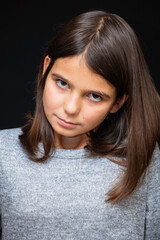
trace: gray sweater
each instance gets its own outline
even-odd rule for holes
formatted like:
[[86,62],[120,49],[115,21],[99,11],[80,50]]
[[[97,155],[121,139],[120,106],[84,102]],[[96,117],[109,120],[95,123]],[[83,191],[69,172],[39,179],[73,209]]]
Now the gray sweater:
[[[43,163],[36,163],[30,160],[22,147],[18,139],[21,129],[0,130],[0,201],[1,219],[2,235],[0,239],[5,240],[62,240],[92,240],[156,240],[160,239],[160,153],[158,147],[154,152],[153,160],[144,179],[134,192],[134,193],[125,199],[113,204],[104,202],[107,197],[106,192],[111,188],[122,173],[121,167],[104,157],[93,157],[88,150],[84,149],[69,150],[57,149],[48,160]],[[41,143],[40,150],[43,150]]]

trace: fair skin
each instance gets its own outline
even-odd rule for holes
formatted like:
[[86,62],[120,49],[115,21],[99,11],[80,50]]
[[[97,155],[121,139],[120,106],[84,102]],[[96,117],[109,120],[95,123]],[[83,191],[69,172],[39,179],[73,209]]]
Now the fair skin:
[[[96,129],[109,113],[115,113],[124,103],[127,97],[125,94],[120,100],[116,101],[116,88],[105,79],[88,68],[85,62],[83,55],[76,56],[57,59],[53,65],[47,77],[44,90],[43,99],[43,105],[46,116],[54,131],[54,145],[56,148],[73,149],[83,148],[87,143],[88,136],[85,134],[92,130]],[[44,74],[50,62],[50,58],[47,55],[44,61],[43,75]]]

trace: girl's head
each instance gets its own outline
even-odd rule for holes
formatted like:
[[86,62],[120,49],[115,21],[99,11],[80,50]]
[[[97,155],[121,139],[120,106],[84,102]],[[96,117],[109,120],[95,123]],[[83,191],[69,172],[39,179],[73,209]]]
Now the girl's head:
[[[40,66],[37,94],[37,107],[36,116],[40,118],[42,124],[43,122],[43,132],[47,124],[49,129],[50,128],[44,112],[43,97],[46,80],[49,74],[51,74],[51,70],[57,62],[70,58],[75,59],[79,56],[79,57],[85,66],[89,70],[98,78],[102,78],[106,80],[106,82],[115,88],[116,92],[114,103],[117,107],[114,107],[113,111],[106,111],[102,118],[103,130],[107,127],[110,116],[119,122],[121,118],[125,119],[120,123],[124,125],[126,117],[125,104],[128,94],[132,95],[132,90],[131,90],[134,79],[134,71],[138,71],[139,63],[140,59],[139,55],[141,54],[135,34],[128,24],[121,18],[119,16],[101,11],[92,11],[90,12],[84,13],[76,17],[63,27],[52,40],[45,53]],[[64,114],[60,113],[60,117],[69,121],[74,122],[72,118],[68,117]],[[124,138],[124,134],[118,137],[120,141]],[[73,74],[76,71],[73,66]],[[103,90],[102,87],[96,90]],[[123,125],[124,133],[126,130]],[[122,107],[121,111],[117,111]],[[89,90],[93,90],[91,87]],[[108,113],[113,113],[108,115]],[[78,81],[80,81],[79,77]]]

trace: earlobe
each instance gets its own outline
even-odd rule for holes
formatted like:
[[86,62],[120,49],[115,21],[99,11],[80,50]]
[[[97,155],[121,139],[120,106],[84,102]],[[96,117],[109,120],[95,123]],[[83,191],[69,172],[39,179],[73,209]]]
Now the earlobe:
[[51,59],[48,55],[47,55],[44,60],[43,65],[43,75],[44,75],[50,63]]
[[110,111],[110,113],[114,113],[118,111],[124,104],[127,100],[128,99],[128,95],[126,94],[125,94],[119,99],[118,99],[116,103],[115,103]]

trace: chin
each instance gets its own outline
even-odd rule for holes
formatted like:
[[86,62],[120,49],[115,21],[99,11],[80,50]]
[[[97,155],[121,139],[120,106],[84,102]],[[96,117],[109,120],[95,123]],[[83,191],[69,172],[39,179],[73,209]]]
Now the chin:
[[66,137],[76,137],[83,134],[84,133],[74,132],[72,131],[74,130],[69,130],[65,129],[61,130],[58,131],[57,129],[53,129],[55,134],[60,135]]

